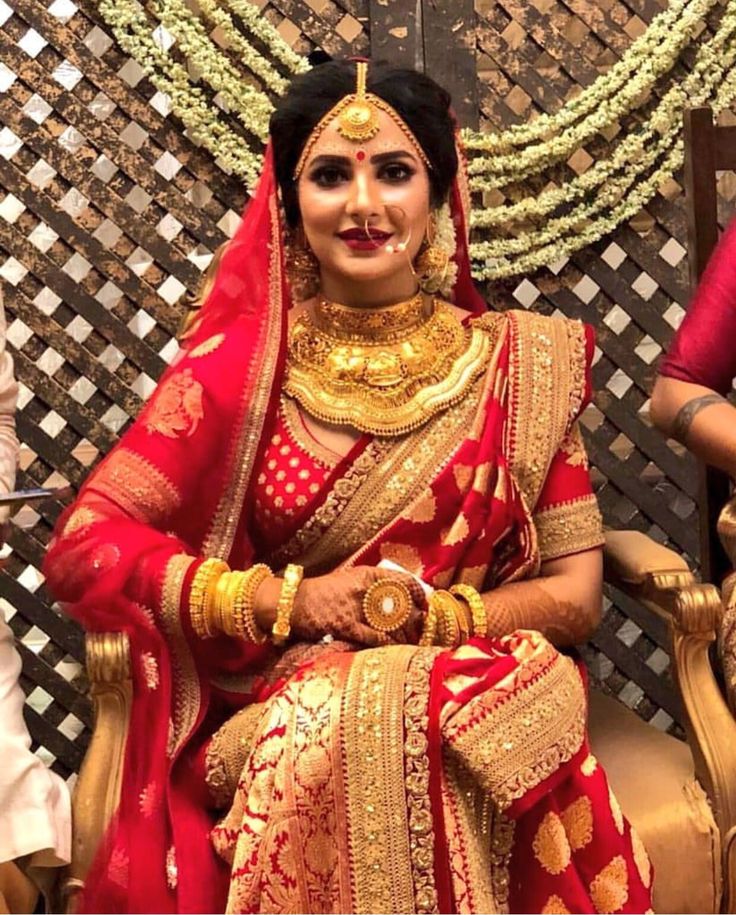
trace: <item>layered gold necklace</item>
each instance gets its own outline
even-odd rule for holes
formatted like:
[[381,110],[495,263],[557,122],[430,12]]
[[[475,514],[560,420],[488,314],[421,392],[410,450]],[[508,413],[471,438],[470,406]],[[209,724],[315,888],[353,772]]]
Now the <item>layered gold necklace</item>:
[[380,308],[358,308],[321,300],[315,305],[313,316],[302,313],[289,332],[285,393],[294,398],[311,415],[326,422],[351,425],[361,431],[383,436],[398,436],[418,428],[433,415],[461,399],[470,384],[485,368],[488,346],[487,335],[463,326],[449,306],[439,300],[426,297],[421,293],[408,301]]

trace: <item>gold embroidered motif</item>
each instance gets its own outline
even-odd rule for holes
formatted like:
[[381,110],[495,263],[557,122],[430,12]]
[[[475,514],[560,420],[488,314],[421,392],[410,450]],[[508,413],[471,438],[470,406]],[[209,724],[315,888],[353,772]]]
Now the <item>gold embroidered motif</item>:
[[597,759],[591,754],[589,754],[582,763],[580,768],[581,772],[584,776],[589,777],[593,775],[597,768]]
[[442,539],[443,545],[452,546],[462,542],[466,540],[470,532],[470,528],[467,519],[462,512],[455,520],[447,534]]
[[651,884],[652,873],[650,860],[644,845],[641,839],[635,829],[631,826],[630,831],[634,860],[641,880],[644,886],[648,889]]
[[125,889],[128,887],[129,879],[129,858],[127,853],[123,848],[117,847],[112,852],[108,866],[108,876],[112,882]]
[[609,802],[611,811],[615,826],[620,835],[623,835],[624,831],[624,818],[619,803],[612,790],[609,785]]
[[405,866],[410,859],[409,822],[402,765],[403,749],[400,737],[403,727],[401,715],[406,670],[416,649],[408,646],[392,646],[354,654],[344,695],[342,712],[344,768],[347,797],[350,852],[352,865],[353,912],[413,912],[415,906],[414,887],[411,868]]
[[101,514],[84,505],[82,500],[82,504],[72,512],[63,528],[62,535],[67,536],[79,530],[89,526],[102,518]]
[[215,352],[225,340],[225,333],[219,333],[207,339],[188,352],[189,358],[201,358]]
[[565,456],[565,463],[570,466],[577,467],[582,467],[587,470],[589,465],[587,455],[580,428],[579,423],[575,422],[570,431],[565,437],[561,443],[560,450]]
[[407,544],[395,543],[386,543],[381,546],[380,551],[381,558],[392,561],[421,578],[424,568],[419,551],[415,548]]
[[583,795],[567,807],[560,816],[573,851],[579,851],[592,841],[593,835],[593,813],[591,800],[588,796]]
[[562,899],[558,896],[554,894],[550,896],[541,910],[541,915],[570,915],[570,910],[565,905]]
[[181,625],[181,602],[182,588],[187,571],[195,558],[186,554],[176,554],[168,560],[164,575],[161,600],[161,617],[162,629],[171,650],[173,671],[174,711],[171,733],[168,743],[170,757],[174,756],[194,726],[199,711],[200,695],[199,679],[193,657]]
[[154,782],[150,782],[140,793],[139,800],[139,808],[144,817],[150,818],[159,806],[160,797],[157,786]]
[[153,654],[149,652],[143,652],[141,655],[141,661],[146,685],[149,690],[154,690],[158,688],[159,684],[159,672],[157,660]]
[[557,875],[563,872],[569,864],[571,859],[571,849],[563,822],[556,813],[550,811],[544,817],[537,830],[532,846],[535,856],[541,865],[549,874]]
[[409,828],[411,835],[411,863],[417,913],[436,913],[438,909],[438,899],[434,881],[434,835],[429,790],[429,767],[427,731],[428,723],[428,708],[431,672],[437,653],[421,650],[415,652],[407,669],[404,692],[404,755],[406,802],[409,812]]
[[602,519],[595,495],[591,493],[575,500],[556,504],[541,510],[533,515],[533,521],[537,531],[540,556],[543,561],[598,547],[603,544],[604,539]]
[[173,374],[160,385],[149,404],[145,409],[140,420],[149,433],[159,433],[168,438],[190,437],[196,430],[204,415],[202,386],[195,378],[191,368],[185,368]]
[[206,771],[205,780],[213,800],[218,808],[223,809],[232,803],[234,795],[264,710],[264,703],[254,703],[243,708],[229,719],[212,737],[206,753]]
[[594,879],[590,887],[590,894],[597,912],[602,913],[615,913],[624,906],[628,898],[629,893],[627,868],[625,859],[619,855],[614,858]]
[[303,566],[310,567],[310,563],[306,559],[311,549],[333,526],[337,520],[343,513],[347,504],[377,464],[386,455],[390,444],[381,440],[375,440],[369,444],[364,452],[360,454],[342,477],[335,481],[332,490],[296,533],[293,538],[273,555],[271,563],[274,567],[282,567],[290,560],[298,558]]
[[457,486],[460,492],[465,493],[469,488],[470,484],[474,477],[475,470],[473,466],[465,464],[456,464],[453,468],[453,475]]
[[176,889],[178,882],[178,869],[176,859],[175,847],[172,844],[167,851],[165,868],[167,884],[170,889]]
[[435,496],[430,490],[425,495],[421,496],[417,502],[409,508],[404,516],[409,520],[415,523],[427,523],[433,520],[436,514],[437,504]]
[[176,487],[155,465],[135,452],[123,447],[117,447],[93,475],[88,485],[89,490],[94,490],[112,499],[135,519],[159,528],[181,503],[181,495]]

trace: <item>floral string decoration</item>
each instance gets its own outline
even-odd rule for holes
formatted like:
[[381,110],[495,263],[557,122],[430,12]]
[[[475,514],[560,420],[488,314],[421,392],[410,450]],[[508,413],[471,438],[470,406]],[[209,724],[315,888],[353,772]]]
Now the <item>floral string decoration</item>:
[[[719,0],[671,0],[613,66],[553,114],[542,114],[527,123],[493,133],[464,130],[463,136],[475,205],[470,217],[475,239],[470,251],[475,279],[486,280],[526,273],[557,262],[609,234],[640,211],[681,166],[684,158],[681,124],[686,106],[709,104],[716,114],[730,106],[736,97],[736,3],[727,3],[711,36],[702,28],[704,19],[720,9]],[[251,192],[259,178],[270,113],[292,76],[310,69],[308,61],[290,47],[260,9],[248,0],[147,0],[99,0],[99,11],[120,45],[140,66],[186,128],[188,136],[215,156],[219,167],[241,179]],[[597,136],[612,137],[621,132],[621,138],[588,169],[570,180],[537,189],[553,167],[567,160]],[[620,119],[651,108],[644,122],[631,132],[620,131]],[[441,246],[455,250],[440,214],[437,228]],[[678,65],[687,51],[693,61],[691,71],[682,76]]]

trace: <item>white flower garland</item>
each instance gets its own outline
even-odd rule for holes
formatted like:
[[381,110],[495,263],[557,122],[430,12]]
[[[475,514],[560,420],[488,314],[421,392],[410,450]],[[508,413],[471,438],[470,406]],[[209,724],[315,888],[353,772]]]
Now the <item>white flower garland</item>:
[[[642,35],[637,38],[613,67],[563,106],[558,112],[552,115],[543,114],[530,123],[511,127],[497,134],[481,134],[471,131],[465,131],[466,148],[471,151],[499,152],[545,140],[572,125],[579,119],[604,107],[610,123],[629,112],[638,96],[650,90],[658,78],[673,67],[701,19],[715,6],[718,0],[671,0],[669,7],[655,17]],[[498,171],[498,159],[481,159],[473,166],[481,172],[481,162],[494,171]],[[574,139],[582,133],[579,127],[578,132],[571,135],[571,152],[581,144]]]
[[242,138],[226,124],[200,88],[192,85],[186,69],[171,58],[152,37],[153,29],[139,3],[122,0],[100,0],[99,9],[121,46],[142,68],[157,89],[169,97],[173,110],[190,133],[194,142],[200,143],[222,162],[223,167],[244,179],[248,188],[255,188],[262,165],[262,157],[248,149]]
[[266,142],[268,135],[268,123],[273,106],[267,95],[247,83],[239,72],[230,62],[226,54],[213,43],[199,19],[193,15],[183,0],[153,0],[152,11],[171,34],[176,37],[178,45],[188,61],[196,67],[200,75],[211,87],[221,94],[225,102],[237,115],[242,124],[262,142]]
[[[681,120],[685,105],[709,102],[719,112],[736,98],[736,1],[728,0],[714,37],[698,45],[692,72],[685,79],[670,86],[641,129],[624,137],[609,155],[563,186],[498,206],[473,208],[471,226],[482,230],[521,222],[542,224],[508,237],[476,242],[469,247],[476,279],[488,279],[530,271],[567,255],[605,236],[636,213],[682,163]],[[184,0],[150,0],[149,9],[174,38],[188,66],[178,63],[155,33],[157,27],[137,0],[99,0],[99,9],[124,51],[139,63],[158,90],[170,97],[173,112],[180,118],[194,142],[204,145],[225,169],[241,178],[251,192],[259,176],[263,159],[229,123],[227,116],[197,82],[206,81],[242,125],[257,139],[265,142],[272,105],[269,95],[250,84],[225,51],[211,41],[209,23],[221,29],[236,60],[276,96],[282,94],[289,83],[273,65],[277,61],[289,74],[304,73],[309,67],[250,0],[197,0],[202,19]],[[487,191],[518,183],[567,158],[598,133],[604,132],[637,107],[664,75],[672,71],[702,19],[720,0],[670,0],[669,7],[656,17],[618,62],[557,112],[493,135],[464,130],[465,149],[482,154],[470,160],[471,190]],[[439,219],[437,244],[454,248],[454,229],[450,218]],[[243,29],[264,46],[265,56],[245,37]],[[576,206],[562,216],[553,214],[576,201]],[[445,231],[449,221],[453,239]]]

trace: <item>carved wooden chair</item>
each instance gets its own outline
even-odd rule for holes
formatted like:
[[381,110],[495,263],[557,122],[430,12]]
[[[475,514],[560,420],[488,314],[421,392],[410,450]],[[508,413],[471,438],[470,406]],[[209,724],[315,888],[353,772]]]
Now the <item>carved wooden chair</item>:
[[[714,586],[697,583],[682,558],[638,532],[612,532],[606,537],[605,560],[607,581],[666,621],[671,635],[673,667],[686,714],[688,740],[686,744],[649,726],[613,698],[594,693],[591,698],[591,736],[593,750],[603,764],[622,807],[650,851],[655,870],[655,907],[660,912],[736,912],[736,864],[733,860],[733,838],[736,821],[736,724],[723,698],[709,658],[709,649],[715,639],[721,612],[720,594]],[[73,861],[61,885],[59,907],[71,911],[102,835],[119,802],[121,772],[132,694],[127,637],[122,634],[87,635],[87,663],[96,715],[95,731],[75,791]]]

